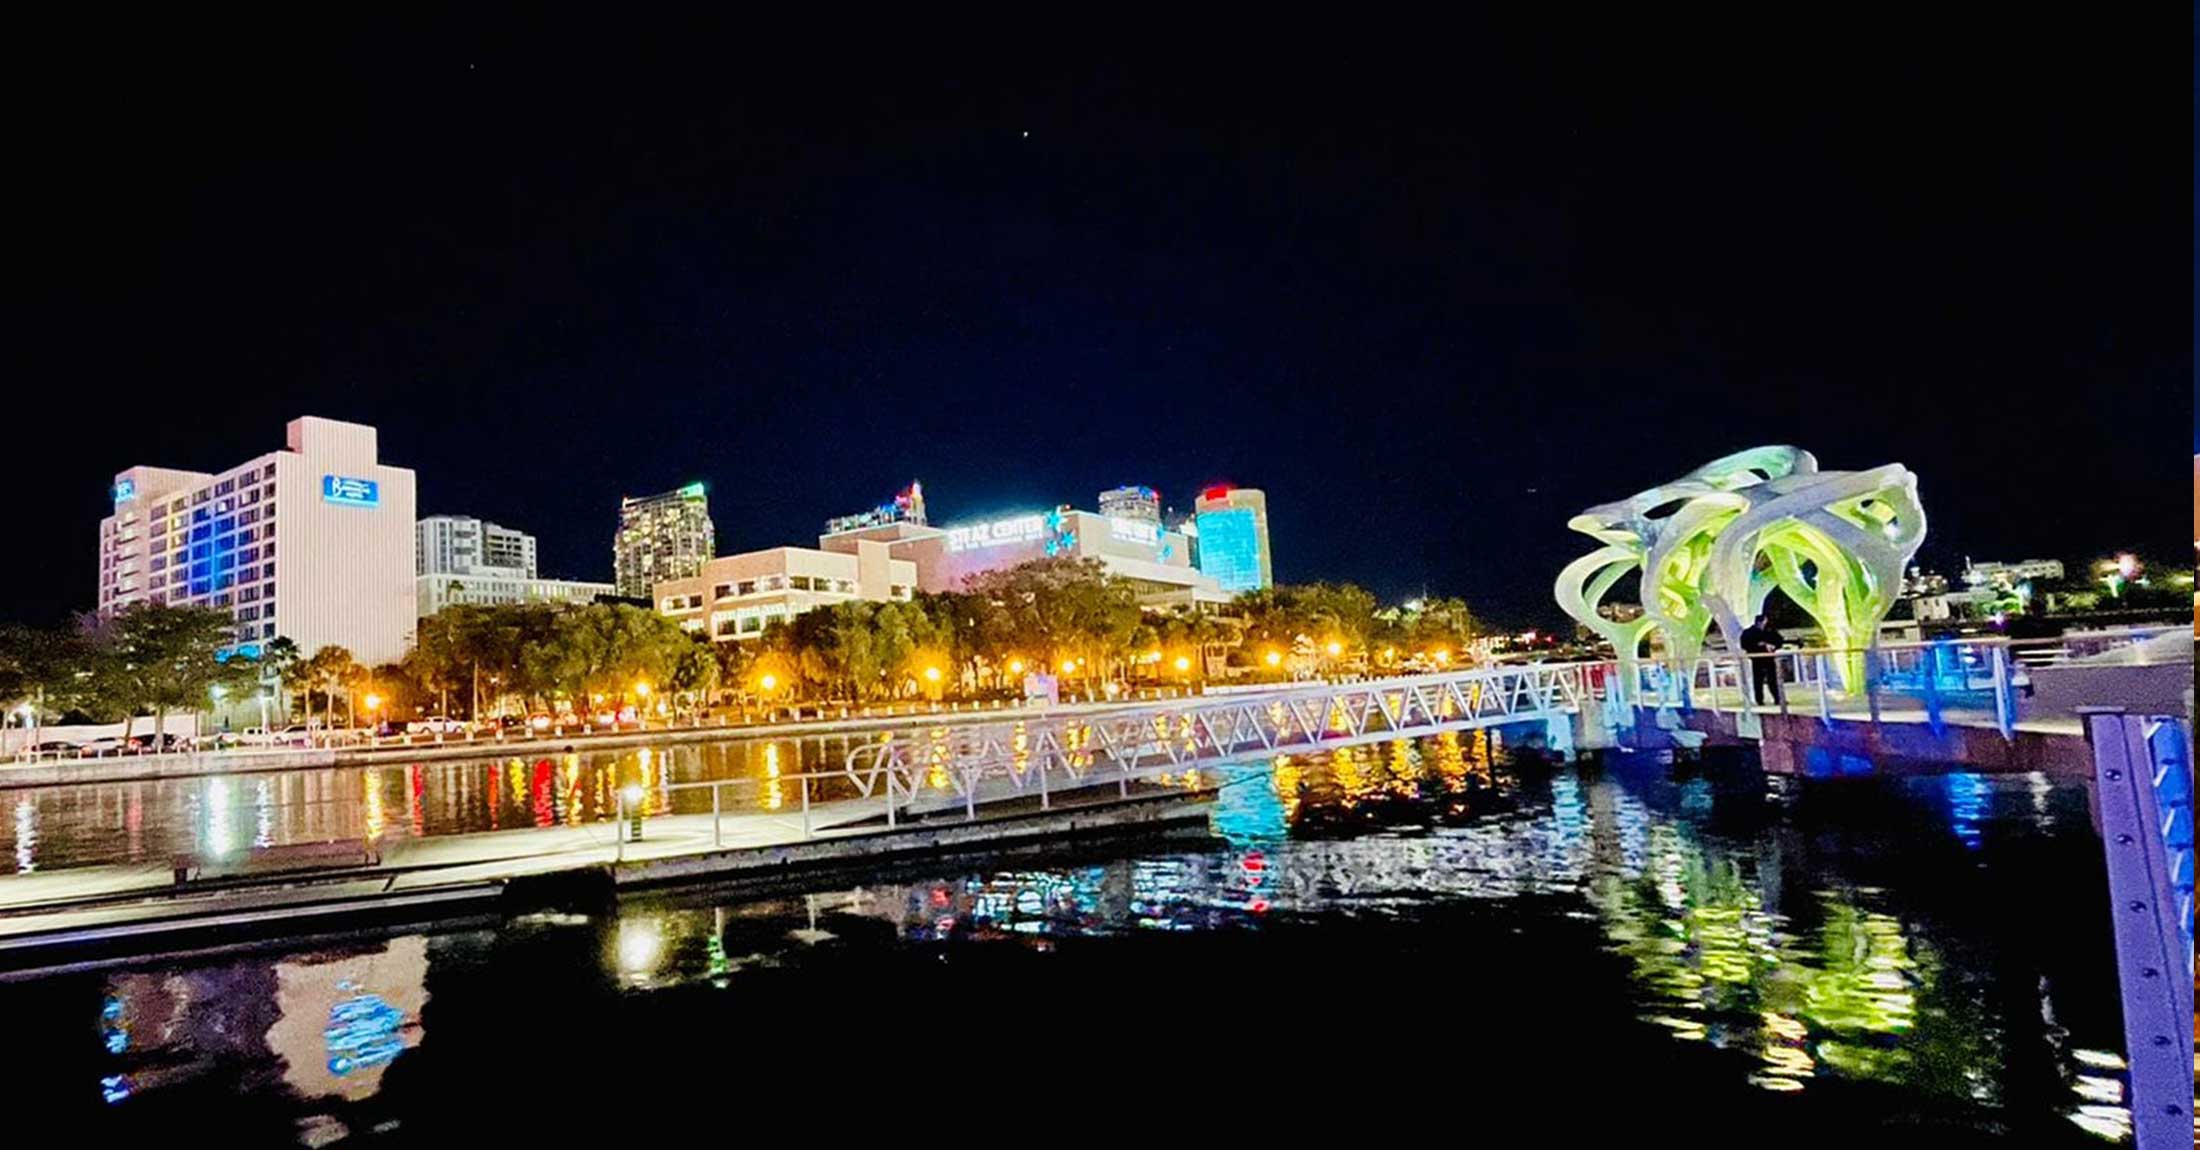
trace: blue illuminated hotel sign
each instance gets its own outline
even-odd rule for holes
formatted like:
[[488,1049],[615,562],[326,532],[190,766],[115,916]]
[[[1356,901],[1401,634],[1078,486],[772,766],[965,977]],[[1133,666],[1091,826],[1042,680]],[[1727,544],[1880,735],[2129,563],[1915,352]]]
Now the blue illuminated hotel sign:
[[137,493],[134,480],[129,478],[122,478],[115,482],[112,489],[113,501],[118,504],[134,499]]
[[371,480],[333,475],[324,475],[322,491],[324,501],[329,503],[357,507],[376,507],[379,503],[379,493],[378,484]]

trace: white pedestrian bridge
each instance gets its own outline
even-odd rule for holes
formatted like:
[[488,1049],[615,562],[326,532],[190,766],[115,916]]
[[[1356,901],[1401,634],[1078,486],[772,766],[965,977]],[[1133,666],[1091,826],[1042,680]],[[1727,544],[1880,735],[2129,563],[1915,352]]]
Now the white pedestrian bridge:
[[950,798],[968,806],[1029,794],[1046,806],[1054,792],[1111,783],[1125,790],[1133,781],[1248,757],[1319,751],[1365,743],[1535,721],[1546,722],[1552,740],[1571,747],[1573,716],[1598,697],[1604,663],[1502,665],[1436,674],[1346,682],[1284,685],[1255,692],[1205,695],[1146,707],[1056,716],[1041,714],[886,732],[877,741],[857,745],[846,756],[845,773],[865,798],[884,797],[889,821],[910,805],[931,806]]

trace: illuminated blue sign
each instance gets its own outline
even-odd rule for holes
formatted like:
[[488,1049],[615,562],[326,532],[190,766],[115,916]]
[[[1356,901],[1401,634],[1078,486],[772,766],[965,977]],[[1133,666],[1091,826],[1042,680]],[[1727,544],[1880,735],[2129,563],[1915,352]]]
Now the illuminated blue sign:
[[374,507],[379,505],[379,490],[376,481],[333,475],[325,475],[323,481],[323,498],[325,502],[355,507]]
[[137,493],[134,479],[124,478],[116,481],[112,488],[113,501],[118,504],[134,499]]

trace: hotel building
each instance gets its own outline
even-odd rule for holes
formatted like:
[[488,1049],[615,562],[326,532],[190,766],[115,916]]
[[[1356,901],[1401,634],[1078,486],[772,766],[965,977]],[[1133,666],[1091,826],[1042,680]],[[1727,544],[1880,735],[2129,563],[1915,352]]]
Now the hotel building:
[[97,610],[103,616],[140,602],[204,606],[231,613],[238,647],[250,650],[280,635],[309,655],[326,645],[342,645],[364,664],[388,663],[403,657],[415,634],[414,472],[380,462],[376,430],[369,426],[309,416],[288,423],[285,448],[215,473],[136,465],[114,476],[113,511],[100,525]]
[[715,554],[714,526],[710,518],[704,484],[693,483],[676,490],[646,497],[628,497],[622,500],[614,548],[614,579],[619,595],[646,600],[657,583],[696,575]]
[[459,516],[432,516],[419,521],[416,528],[416,604],[419,617],[426,618],[451,605],[498,606],[534,602],[585,604],[616,593],[613,584],[541,578],[537,575],[535,538],[529,534],[475,518]]
[[694,576],[658,582],[653,593],[658,610],[691,632],[705,633],[718,642],[757,638],[770,622],[786,620],[814,608],[854,600],[907,600],[913,597],[919,575],[913,562],[892,558],[887,543],[854,540],[847,549],[831,551],[783,547],[712,559]]

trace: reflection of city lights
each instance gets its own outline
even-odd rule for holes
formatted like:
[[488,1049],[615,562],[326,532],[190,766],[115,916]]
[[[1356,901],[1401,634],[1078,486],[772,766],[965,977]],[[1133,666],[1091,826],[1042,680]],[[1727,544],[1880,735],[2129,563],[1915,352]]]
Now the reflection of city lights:
[[662,923],[652,918],[623,919],[619,922],[616,948],[618,973],[629,980],[644,981],[658,968],[663,956],[664,942]]

